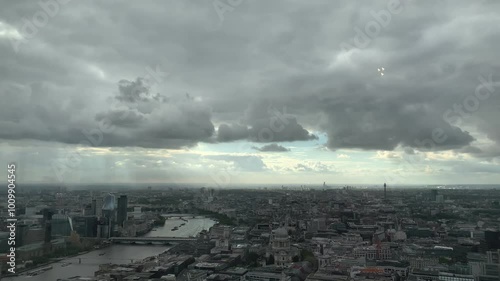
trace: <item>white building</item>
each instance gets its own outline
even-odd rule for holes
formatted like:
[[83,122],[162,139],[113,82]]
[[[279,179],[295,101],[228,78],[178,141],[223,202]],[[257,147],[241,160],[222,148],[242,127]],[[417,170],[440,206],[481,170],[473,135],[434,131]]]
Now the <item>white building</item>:
[[271,253],[274,258],[275,265],[282,267],[285,267],[292,263],[293,257],[298,255],[298,249],[292,247],[290,241],[289,237],[288,232],[285,228],[279,228],[272,232],[271,241]]

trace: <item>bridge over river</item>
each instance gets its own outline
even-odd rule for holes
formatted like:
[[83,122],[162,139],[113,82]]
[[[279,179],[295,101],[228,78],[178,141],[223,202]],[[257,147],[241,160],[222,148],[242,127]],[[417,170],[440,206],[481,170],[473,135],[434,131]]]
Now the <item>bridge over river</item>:
[[196,241],[197,239],[198,238],[190,237],[112,237],[109,239],[112,243],[131,244],[161,244],[168,245],[174,243],[183,242]]

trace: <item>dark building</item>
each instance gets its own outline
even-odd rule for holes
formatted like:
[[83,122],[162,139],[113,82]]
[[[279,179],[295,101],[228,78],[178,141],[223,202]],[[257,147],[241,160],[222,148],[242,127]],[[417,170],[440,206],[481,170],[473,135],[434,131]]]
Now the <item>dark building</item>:
[[50,243],[52,239],[52,219],[53,213],[51,210],[46,209],[43,211],[43,215],[44,235],[44,242],[46,243]]
[[488,230],[484,231],[485,237],[486,246],[487,250],[491,250],[500,249],[500,231]]
[[96,237],[97,235],[97,230],[98,222],[97,217],[93,216],[78,216],[73,218],[73,228],[80,236],[81,237]]
[[44,209],[43,212],[43,219],[44,233],[44,237],[43,252],[46,253],[51,253],[53,249],[52,246],[52,217],[54,213],[52,210],[48,209]]
[[117,222],[118,226],[123,227],[123,222],[128,219],[127,218],[128,199],[126,195],[122,195],[118,198],[117,215]]
[[97,203],[96,199],[92,199],[91,206],[91,213],[94,217],[95,216],[97,215],[96,210],[97,212]]
[[105,226],[102,230],[101,232],[103,236],[100,237],[104,238],[108,238],[113,236],[113,230],[116,225],[116,211],[114,210],[104,210],[102,211],[103,215],[102,219],[104,222],[103,224],[102,222],[99,224]]
[[72,230],[71,225],[71,219],[66,215],[60,214],[56,214],[52,216],[51,225],[51,235],[54,236],[68,236],[70,235]]
[[384,185],[384,199],[387,199],[387,187],[385,182]]
[[[10,247],[8,244],[9,232],[0,232],[0,251],[3,253],[8,253],[10,248]],[[0,268],[2,267],[1,265]]]
[[93,216],[94,214],[92,207],[92,205],[90,204],[88,204],[84,206],[83,213],[84,216]]
[[26,241],[26,237],[28,233],[29,228],[28,225],[24,224],[18,224],[16,230],[16,246],[19,247],[24,245],[27,244]]
[[97,237],[102,238],[109,238],[110,236],[110,220],[104,217],[100,217],[97,222]]
[[433,189],[432,191],[431,189],[431,194],[430,201],[436,201],[437,195],[438,195],[438,191],[437,189]]

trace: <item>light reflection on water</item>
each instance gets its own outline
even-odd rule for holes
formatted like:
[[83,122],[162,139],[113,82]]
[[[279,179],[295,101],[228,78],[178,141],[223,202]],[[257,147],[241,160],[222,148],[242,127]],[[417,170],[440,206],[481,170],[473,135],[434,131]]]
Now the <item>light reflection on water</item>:
[[[125,264],[129,263],[133,260],[140,260],[150,256],[157,255],[170,248],[169,246],[159,245],[120,245],[118,244],[75,257],[66,259],[50,265],[54,268],[36,276],[22,276],[6,278],[2,278],[2,280],[21,281],[19,280],[34,281],[54,281],[60,278],[66,278],[74,276],[93,276],[98,269],[99,264],[110,263]],[[195,236],[203,229],[209,229],[216,222],[208,218],[198,217],[194,218],[185,216],[187,217],[182,217],[188,221],[184,221],[176,217],[167,219],[165,225],[145,235],[147,237],[161,236],[166,237],[184,237]],[[69,266],[61,267],[62,263],[72,263]],[[176,226],[180,228],[175,231],[171,230]],[[81,258],[81,264],[78,263]],[[179,226],[184,223],[186,225]]]

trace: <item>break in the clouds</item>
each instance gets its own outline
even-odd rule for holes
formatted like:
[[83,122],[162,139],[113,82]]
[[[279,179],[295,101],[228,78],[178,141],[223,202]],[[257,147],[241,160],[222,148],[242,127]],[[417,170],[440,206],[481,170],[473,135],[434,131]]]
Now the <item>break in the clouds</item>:
[[[372,181],[382,180],[379,174],[399,170],[408,171],[404,179],[411,182],[425,175],[434,182],[443,182],[457,174],[473,176],[478,171],[491,174],[490,182],[497,178],[492,171],[498,168],[500,153],[500,66],[496,47],[500,42],[498,1],[371,1],[367,3],[352,1],[244,1],[229,11],[216,10],[211,0],[195,2],[187,1],[89,2],[48,0],[40,3],[13,1],[3,2],[0,15],[0,134],[2,153],[15,158],[14,147],[21,145],[47,151],[59,148],[69,151],[93,148],[148,151],[148,157],[161,151],[197,151],[197,159],[173,153],[167,157],[179,172],[170,177],[191,173],[202,178],[211,178],[196,166],[200,160],[213,172],[233,168],[243,173],[230,177],[242,181],[251,177],[266,180],[285,180],[293,176],[286,171],[325,173],[336,167],[336,179],[357,180],[361,172]],[[401,169],[404,163],[384,162],[388,158],[376,158],[381,153],[400,154],[406,151],[420,152],[424,160]],[[102,154],[92,154],[74,166],[86,173],[87,161],[100,161]],[[66,157],[55,153],[47,156],[35,170]],[[455,156],[445,160],[426,158],[433,153],[450,153]],[[139,180],[164,179],[161,169]],[[112,169],[137,169],[132,159]],[[243,159],[252,159],[252,164],[239,164]],[[288,151],[270,155],[269,151]],[[342,170],[334,161],[342,161]],[[306,165],[298,160],[318,164]]]

